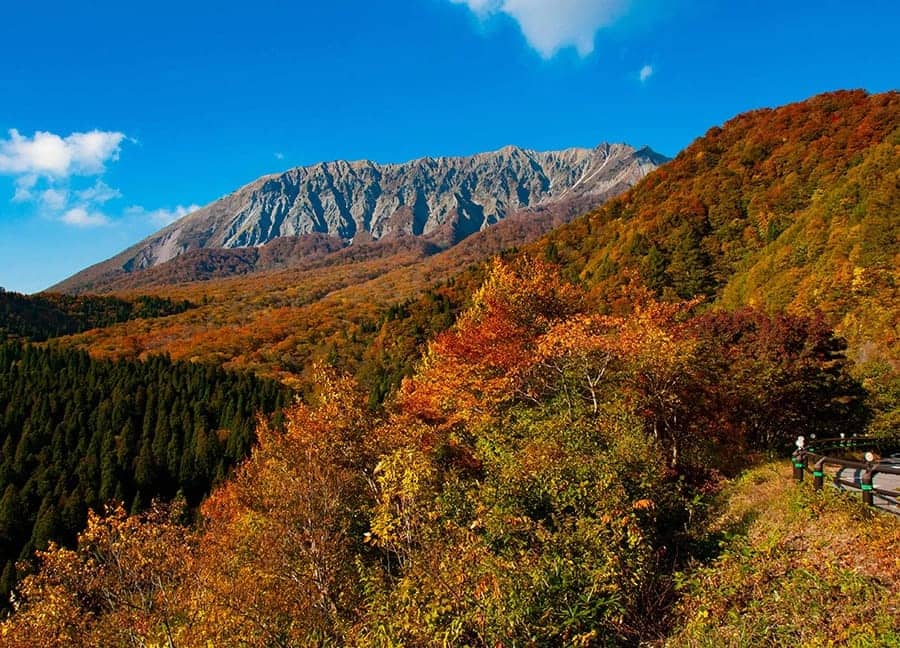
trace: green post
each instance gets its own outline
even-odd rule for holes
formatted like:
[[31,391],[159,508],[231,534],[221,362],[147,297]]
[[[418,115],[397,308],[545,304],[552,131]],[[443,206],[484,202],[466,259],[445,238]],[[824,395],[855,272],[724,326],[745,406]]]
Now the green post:
[[862,475],[861,482],[862,498],[864,503],[869,506],[874,506],[874,496],[873,475],[871,469],[869,469]]
[[815,490],[820,490],[823,488],[824,478],[824,465],[825,459],[821,458],[814,466],[814,470],[813,474],[814,478],[814,486]]

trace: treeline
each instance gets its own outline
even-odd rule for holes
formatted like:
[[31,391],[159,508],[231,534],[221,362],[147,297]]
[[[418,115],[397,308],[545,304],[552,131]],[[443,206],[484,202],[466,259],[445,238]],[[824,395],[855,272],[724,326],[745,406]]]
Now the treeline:
[[113,297],[99,296],[76,296],[63,294],[43,293],[28,296],[0,288],[0,341],[11,339],[26,339],[34,341],[42,341],[54,337],[82,332],[94,328],[100,328],[134,319],[161,317],[181,313],[193,307],[190,301],[176,301],[154,296],[139,296],[130,301]]
[[123,502],[133,513],[145,509],[154,498],[170,499],[180,491],[193,506],[250,450],[257,414],[271,414],[288,403],[292,397],[281,385],[246,374],[229,372],[214,366],[171,361],[161,355],[146,360],[98,361],[79,351],[40,348],[16,342],[0,343],[0,575],[0,593],[7,594],[15,581],[15,561],[30,558],[34,550],[45,548],[50,539],[70,544],[84,527],[89,507],[97,510],[110,501]]

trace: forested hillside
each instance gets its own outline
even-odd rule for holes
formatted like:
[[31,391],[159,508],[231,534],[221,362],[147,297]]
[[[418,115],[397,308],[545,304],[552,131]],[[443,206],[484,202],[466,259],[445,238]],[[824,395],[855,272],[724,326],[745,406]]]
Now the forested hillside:
[[28,296],[0,289],[0,341],[23,338],[37,341],[103,327],[140,318],[162,317],[183,312],[194,306],[186,300],[176,301],[154,296],[140,295],[127,300],[103,296],[75,296],[51,293],[42,293]]
[[[373,368],[368,350],[380,326],[403,302],[418,302],[427,291],[435,292],[452,280],[459,295],[471,294],[483,275],[478,268],[494,254],[532,240],[577,215],[581,201],[565,201],[522,216],[513,216],[439,254],[413,241],[354,246],[299,265],[253,275],[155,287],[158,294],[174,301],[189,300],[199,307],[173,317],[124,323],[58,340],[59,345],[80,348],[102,357],[138,357],[165,352],[175,358],[225,363],[226,367],[248,369],[301,388],[309,385],[309,368],[316,360],[327,360],[355,373],[364,362]],[[403,339],[400,343],[411,347],[416,358],[420,351],[415,340]],[[476,278],[455,279],[459,273],[474,269]],[[139,276],[156,276],[155,268]],[[130,299],[134,292],[123,292],[120,297]]]
[[30,558],[34,550],[44,548],[49,540],[72,542],[86,523],[88,507],[99,511],[107,502],[123,502],[133,513],[145,509],[154,498],[170,499],[180,491],[192,507],[250,451],[257,414],[270,414],[290,402],[290,396],[281,385],[245,374],[230,373],[214,366],[173,362],[162,356],[145,361],[96,361],[83,352],[39,348],[14,342],[0,344],[0,558],[2,573],[0,589],[6,595],[15,579],[14,561]]
[[529,252],[559,261],[567,274],[607,296],[636,273],[643,283],[668,299],[703,295],[718,307],[732,309],[747,305],[807,315],[820,310],[840,335],[846,337],[868,387],[879,400],[879,429],[889,430],[899,423],[896,412],[900,406],[900,294],[898,288],[900,250],[900,92],[870,95],[860,90],[824,94],[801,103],[743,114],[713,129],[625,195],[548,235]]
[[455,328],[432,341],[418,373],[404,385],[384,417],[372,416],[353,380],[319,368],[311,405],[297,404],[286,413],[284,434],[262,422],[258,445],[246,463],[202,505],[202,524],[186,528],[175,512],[159,508],[140,518],[125,519],[124,510],[93,518],[76,551],[53,549],[42,556],[43,570],[23,583],[16,612],[1,630],[12,646],[26,646],[30,636],[51,637],[48,647],[161,643],[182,646],[422,645],[630,645],[663,637],[670,628],[676,571],[703,552],[699,534],[704,490],[744,452],[784,446],[798,432],[863,429],[865,414],[858,386],[846,371],[840,343],[819,320],[748,312],[698,314],[695,301],[662,303],[640,288],[623,295],[632,306],[629,314],[603,315],[591,294],[562,280],[551,265],[524,259],[514,264],[496,263]]
[[[570,276],[577,276],[603,289],[622,284],[628,269],[638,270],[646,284],[659,292],[685,298],[700,294],[711,296],[727,291],[729,303],[755,301],[773,308],[783,308],[800,299],[830,305],[835,288],[817,292],[804,280],[811,274],[828,275],[830,283],[866,270],[891,270],[897,249],[897,220],[891,210],[897,201],[898,147],[900,143],[900,92],[872,95],[860,91],[825,94],[797,104],[746,113],[710,131],[625,195],[547,236],[539,248],[564,263]],[[765,277],[759,269],[768,262],[771,274]]]

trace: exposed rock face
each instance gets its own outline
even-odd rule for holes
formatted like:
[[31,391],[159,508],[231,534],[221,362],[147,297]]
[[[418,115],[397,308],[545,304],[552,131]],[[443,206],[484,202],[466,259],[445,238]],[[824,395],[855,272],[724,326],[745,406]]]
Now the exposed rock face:
[[401,164],[336,161],[291,169],[281,174],[263,177],[183,218],[108,261],[78,274],[57,287],[69,290],[85,289],[88,278],[155,267],[195,249],[258,247],[280,237],[326,234],[347,242],[379,240],[409,234],[446,248],[514,213],[556,201],[595,198],[597,204],[625,190],[667,159],[647,148],[637,150],[625,144],[603,144],[593,149],[576,148],[555,152],[538,152],[512,147],[468,157],[424,158]]

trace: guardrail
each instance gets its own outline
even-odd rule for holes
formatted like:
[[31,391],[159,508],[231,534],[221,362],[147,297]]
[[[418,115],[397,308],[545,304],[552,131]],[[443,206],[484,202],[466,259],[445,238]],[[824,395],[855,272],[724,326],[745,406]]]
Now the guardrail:
[[[876,495],[887,503],[881,506],[884,510],[900,515],[900,465],[893,466],[877,462],[871,448],[900,448],[900,437],[842,437],[818,439],[813,437],[808,440],[802,436],[798,437],[796,443],[797,448],[792,455],[794,480],[802,482],[807,471],[812,474],[815,489],[820,490],[824,487],[825,466],[839,467],[831,482],[840,489],[844,487],[861,490],[863,502],[870,506],[876,506]],[[865,461],[850,460],[829,455],[837,451],[843,452],[868,449],[864,456]],[[897,476],[892,480],[898,484],[898,488],[880,488],[873,482],[878,474]],[[847,469],[856,471],[858,477],[852,481],[842,478],[841,473]]]

